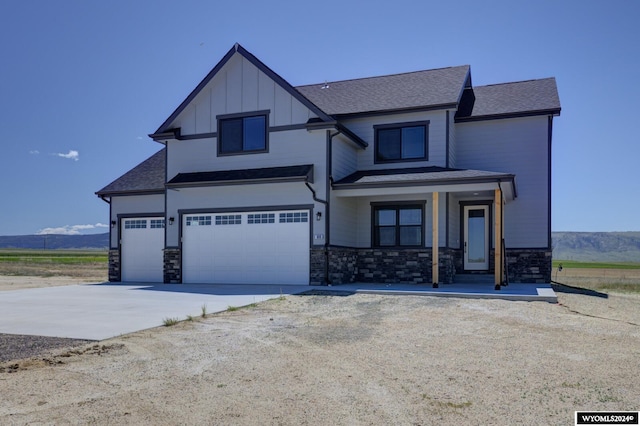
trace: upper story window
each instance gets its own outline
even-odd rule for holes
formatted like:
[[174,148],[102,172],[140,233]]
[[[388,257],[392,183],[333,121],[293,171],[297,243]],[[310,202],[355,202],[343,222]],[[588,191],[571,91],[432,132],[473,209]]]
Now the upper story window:
[[386,125],[380,125],[374,126],[375,132],[375,163],[406,161],[428,160],[428,133],[429,121],[422,121],[420,122],[402,123]]
[[223,155],[264,152],[268,152],[268,111],[260,111],[255,113],[243,114],[237,114],[218,116],[218,154]]

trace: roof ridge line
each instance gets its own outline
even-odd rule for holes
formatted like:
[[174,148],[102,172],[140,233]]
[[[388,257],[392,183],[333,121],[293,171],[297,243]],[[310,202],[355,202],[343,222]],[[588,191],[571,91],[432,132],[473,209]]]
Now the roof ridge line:
[[524,83],[529,82],[548,80],[555,80],[555,77],[551,76],[553,77],[547,77],[532,79],[513,81],[510,82],[496,83],[477,86],[474,85],[474,89],[477,88],[485,87],[498,86],[512,84]]
[[378,75],[374,76],[362,77],[340,80],[328,80],[324,82],[320,83],[314,83],[306,84],[295,86],[295,88],[318,86],[321,86],[327,83],[338,83],[372,79],[412,74],[426,72],[444,70],[448,69],[468,67],[470,68],[469,64],[462,65],[445,67],[429,69],[418,70],[412,71]]

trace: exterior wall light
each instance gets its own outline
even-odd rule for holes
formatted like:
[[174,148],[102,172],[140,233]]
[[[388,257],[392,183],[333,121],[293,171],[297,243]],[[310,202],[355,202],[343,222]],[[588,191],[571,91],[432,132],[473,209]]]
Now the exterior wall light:
[[175,219],[173,218],[175,217],[169,217],[169,225],[173,225]]
[[115,228],[117,222],[114,220],[113,220],[109,223],[111,223],[111,228]]
[[316,214],[316,220],[319,221],[321,220],[322,216],[322,212],[318,211]]

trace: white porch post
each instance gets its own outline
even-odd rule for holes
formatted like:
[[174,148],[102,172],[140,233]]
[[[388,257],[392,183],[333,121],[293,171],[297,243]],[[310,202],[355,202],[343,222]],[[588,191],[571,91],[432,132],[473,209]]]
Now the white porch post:
[[438,217],[439,207],[438,209],[439,193],[435,191],[432,195],[432,280],[433,288],[438,288],[439,278],[439,254],[438,249],[439,241],[438,234],[439,222]]
[[503,206],[502,193],[501,189],[495,189],[494,201],[495,223],[494,227],[495,231],[494,233],[495,237],[494,240],[495,252],[494,250],[495,264],[494,266],[495,286],[498,290],[503,282],[503,273],[504,269],[502,251],[502,238],[503,240],[502,224]]

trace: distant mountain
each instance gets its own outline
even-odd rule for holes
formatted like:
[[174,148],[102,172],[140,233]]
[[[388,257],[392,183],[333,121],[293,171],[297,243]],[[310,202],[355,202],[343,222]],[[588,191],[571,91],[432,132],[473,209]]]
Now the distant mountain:
[[594,261],[615,262],[640,262],[640,232],[552,232],[553,259],[562,260]]
[[56,234],[40,235],[4,236],[0,236],[0,248],[44,249],[107,249],[109,245],[109,233],[102,234],[80,235],[60,235]]

